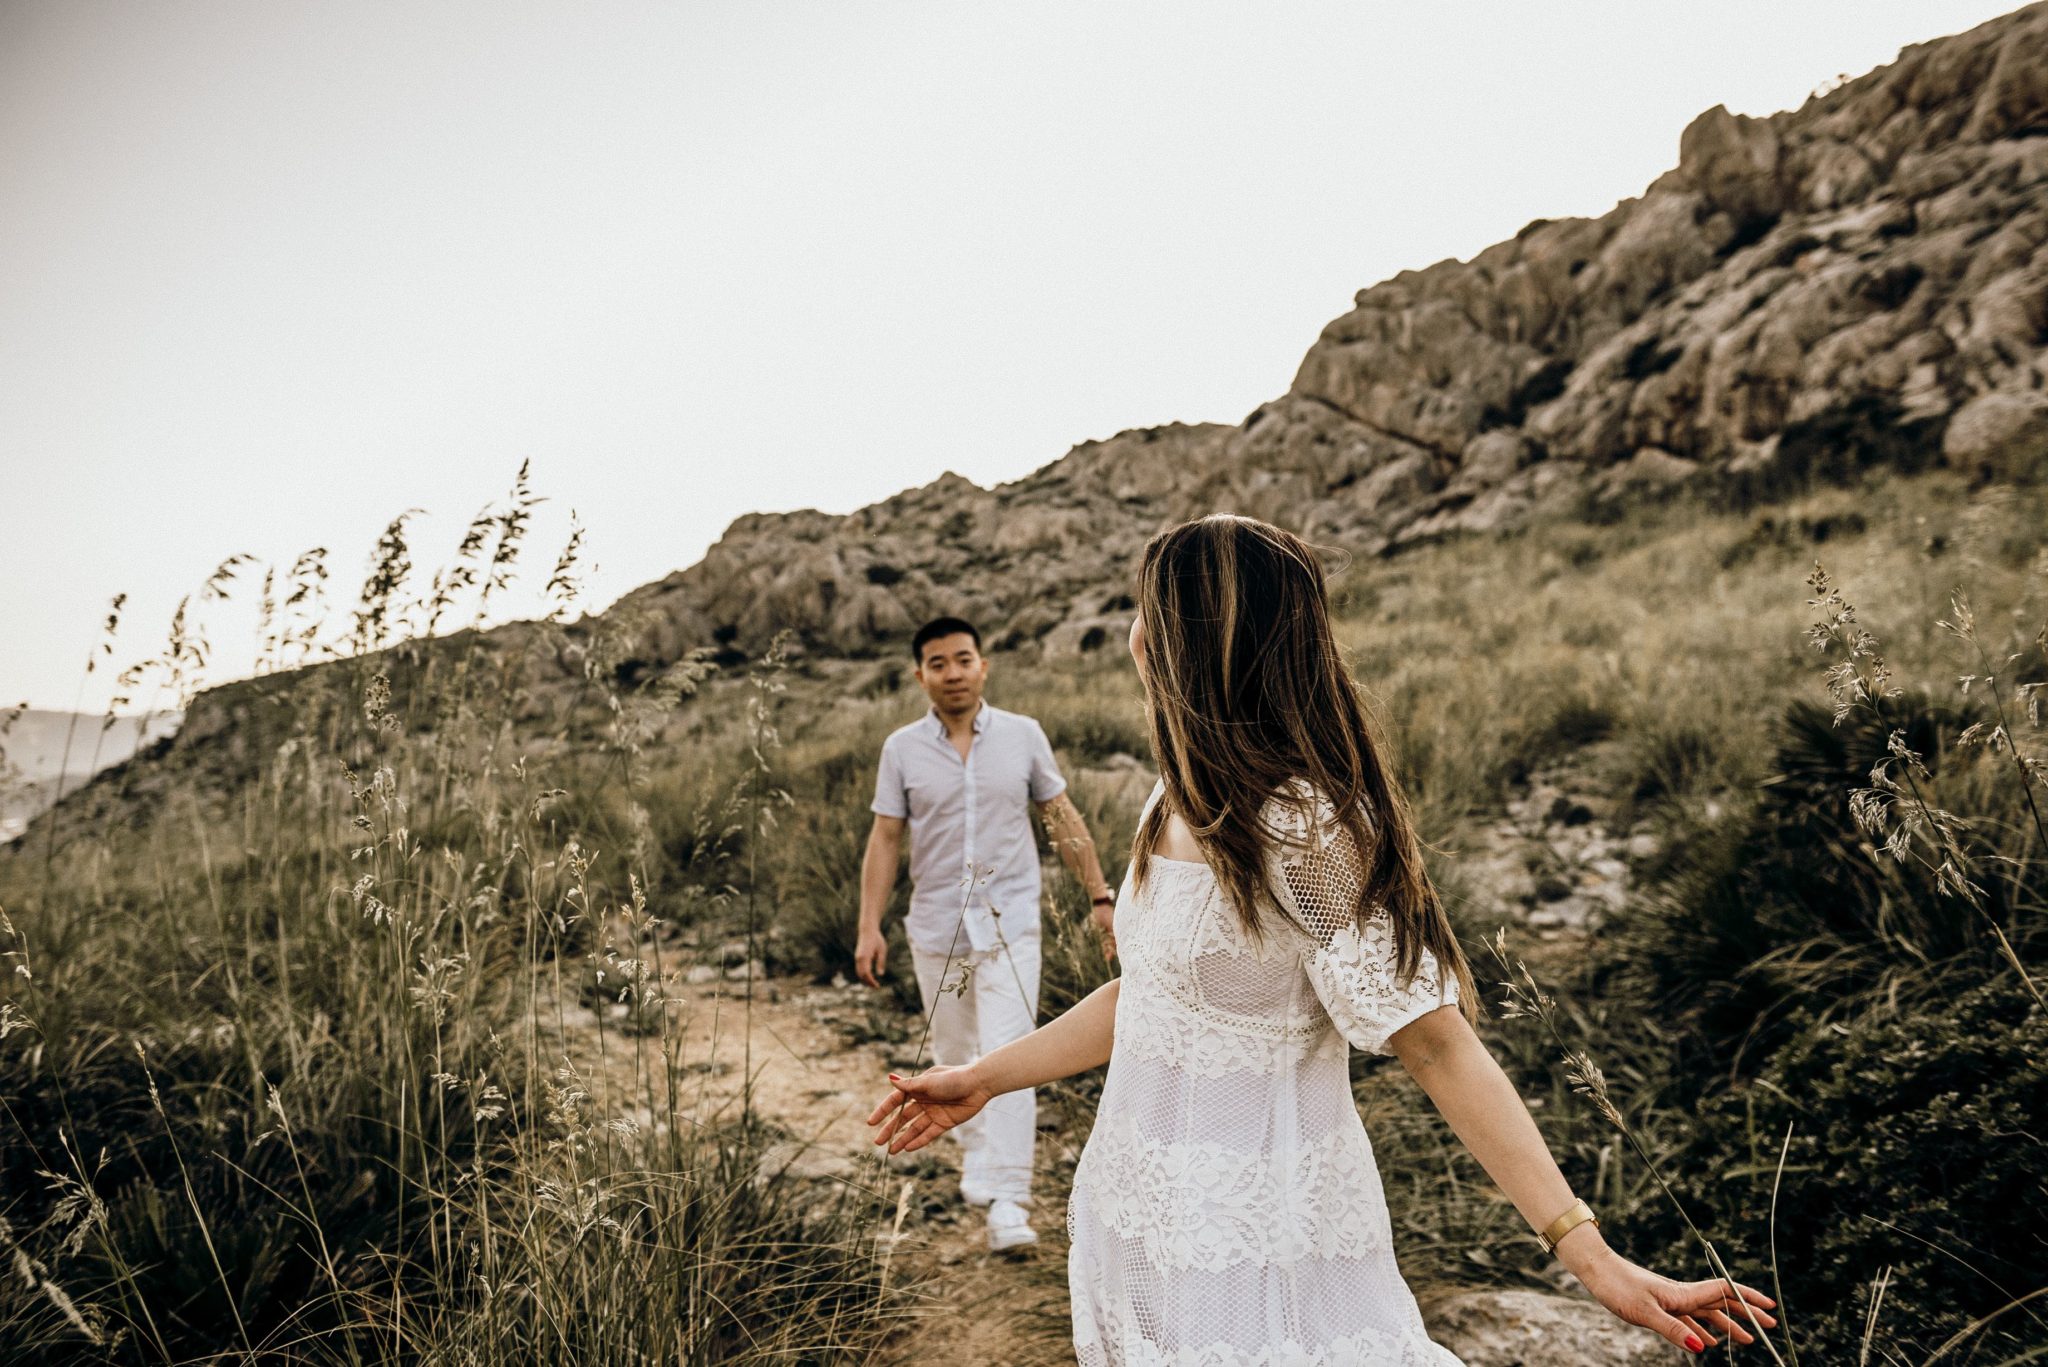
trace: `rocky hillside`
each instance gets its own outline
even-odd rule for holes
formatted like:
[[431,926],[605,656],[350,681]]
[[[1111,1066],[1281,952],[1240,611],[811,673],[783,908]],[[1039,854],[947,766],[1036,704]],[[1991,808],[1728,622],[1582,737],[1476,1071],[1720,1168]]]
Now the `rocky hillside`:
[[991,624],[997,643],[1066,653],[1110,642],[1129,620],[1126,593],[1136,550],[1162,523],[1218,508],[1266,516],[1359,553],[1385,553],[1425,538],[1506,528],[1549,511],[1695,485],[1754,500],[1871,465],[1951,464],[1997,479],[2037,478],[2048,466],[2048,6],[2037,3],[1963,34],[1904,49],[1896,62],[1764,120],[1710,108],[1679,135],[1677,166],[1602,217],[1536,221],[1468,261],[1447,260],[1364,289],[1310,348],[1289,391],[1234,426],[1172,424],[1085,443],[1026,478],[989,490],[953,474],[844,517],[809,511],[741,517],[700,563],[629,595],[611,611],[646,615],[656,660],[712,642],[749,652],[787,625],[815,652],[855,656],[897,644],[918,620],[956,610]]

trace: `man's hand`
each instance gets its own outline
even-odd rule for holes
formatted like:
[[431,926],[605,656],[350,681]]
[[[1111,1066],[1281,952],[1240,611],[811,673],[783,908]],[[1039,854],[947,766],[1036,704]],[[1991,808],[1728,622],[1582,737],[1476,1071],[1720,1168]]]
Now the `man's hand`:
[[1114,930],[1114,904],[1109,902],[1099,902],[1092,905],[1090,921],[1098,935],[1105,957],[1111,959],[1116,957],[1116,944]]
[[887,945],[881,929],[885,909],[897,875],[903,837],[907,824],[905,819],[877,814],[872,825],[862,863],[857,943],[854,958],[856,974],[867,986],[876,987],[887,959]]
[[862,929],[859,934],[854,960],[856,972],[861,981],[871,987],[879,986],[879,975],[885,970],[887,954],[887,942],[885,936],[877,929]]

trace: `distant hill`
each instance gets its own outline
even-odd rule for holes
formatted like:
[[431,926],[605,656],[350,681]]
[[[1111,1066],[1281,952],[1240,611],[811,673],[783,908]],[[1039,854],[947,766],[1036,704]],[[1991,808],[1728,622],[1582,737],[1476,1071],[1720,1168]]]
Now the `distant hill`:
[[146,718],[120,717],[102,731],[103,718],[58,711],[27,710],[18,713],[0,740],[0,843],[11,841],[62,792],[75,791],[100,770],[129,758],[137,749],[176,733],[182,714],[161,712]]

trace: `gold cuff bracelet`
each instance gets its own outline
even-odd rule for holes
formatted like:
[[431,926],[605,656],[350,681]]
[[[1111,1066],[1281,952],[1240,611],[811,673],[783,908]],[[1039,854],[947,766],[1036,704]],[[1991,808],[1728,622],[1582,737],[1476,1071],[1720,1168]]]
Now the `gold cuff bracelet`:
[[1588,1204],[1583,1199],[1577,1200],[1545,1229],[1537,1233],[1538,1240],[1546,1253],[1551,1252],[1561,1237],[1582,1222],[1589,1221],[1598,1226],[1598,1219]]

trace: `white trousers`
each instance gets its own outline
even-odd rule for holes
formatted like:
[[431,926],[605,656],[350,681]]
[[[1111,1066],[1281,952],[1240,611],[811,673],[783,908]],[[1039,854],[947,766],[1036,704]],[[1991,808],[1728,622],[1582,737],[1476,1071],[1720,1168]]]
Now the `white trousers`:
[[[1038,936],[1022,937],[982,958],[964,950],[952,956],[949,970],[947,954],[912,948],[918,983],[930,1024],[927,1054],[936,1064],[963,1065],[1035,1029],[1042,951]],[[1035,1089],[1022,1089],[995,1097],[983,1111],[951,1131],[963,1148],[961,1195],[972,1206],[1003,1200],[1029,1203],[1036,1124]]]

